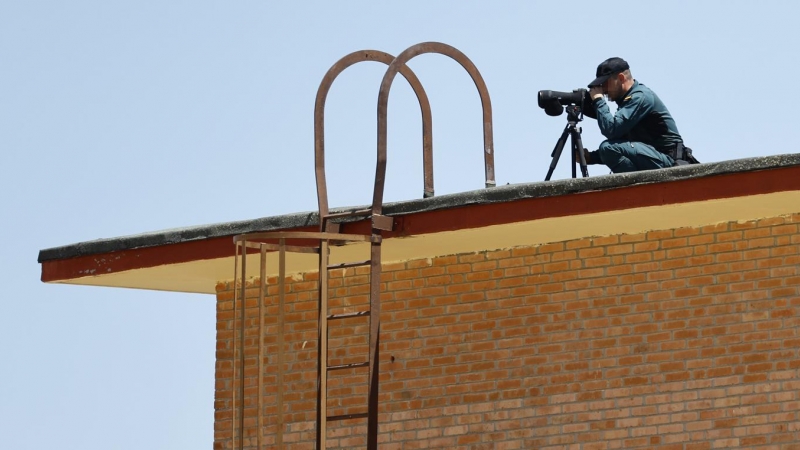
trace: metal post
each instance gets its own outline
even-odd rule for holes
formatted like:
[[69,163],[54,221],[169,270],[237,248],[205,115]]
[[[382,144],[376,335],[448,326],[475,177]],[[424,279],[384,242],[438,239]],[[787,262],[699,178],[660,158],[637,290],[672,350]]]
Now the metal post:
[[318,294],[319,301],[318,309],[318,374],[317,387],[318,391],[317,400],[317,450],[323,450],[326,448],[327,413],[327,361],[328,345],[327,341],[328,331],[327,310],[328,312],[328,239],[322,239],[320,243]]
[[240,394],[241,411],[239,417],[240,421],[239,428],[239,449],[243,450],[244,446],[244,416],[245,410],[244,405],[245,401],[244,397],[245,371],[245,345],[244,341],[245,337],[244,329],[245,331],[246,305],[246,273],[247,241],[242,241],[242,265],[241,296],[241,306],[240,335],[240,354],[241,366],[240,370],[241,374],[241,379],[239,388]]
[[285,314],[284,310],[285,306],[285,266],[286,262],[285,257],[286,248],[285,239],[281,238],[279,241],[279,269],[278,280],[279,302],[278,335],[277,382],[277,423],[276,444],[278,450],[283,450],[283,444],[284,420],[283,409],[283,383],[284,361],[284,328]]
[[369,368],[367,446],[367,450],[378,450],[378,407],[379,385],[379,366],[380,362],[379,355],[380,317],[381,304],[380,297],[381,251],[380,230],[373,230],[373,236],[378,237],[377,242],[371,242],[370,287],[370,299]]
[[236,324],[237,302],[237,296],[238,288],[237,284],[238,270],[239,244],[235,242],[235,263],[233,285],[233,304],[232,327],[233,342],[232,345],[232,372],[233,370],[231,385],[232,400],[231,401],[231,431],[232,435],[231,437],[232,443],[231,448],[235,450],[236,442],[236,389],[235,385],[236,379]]
[[263,369],[264,353],[263,355],[264,325],[264,310],[265,296],[267,288],[266,269],[266,248],[263,244],[259,246],[260,248],[260,272],[258,318],[259,323],[258,334],[258,397],[257,406],[258,410],[257,417],[257,424],[258,428],[257,435],[257,440],[258,450],[261,450],[263,439],[263,380],[264,376]]

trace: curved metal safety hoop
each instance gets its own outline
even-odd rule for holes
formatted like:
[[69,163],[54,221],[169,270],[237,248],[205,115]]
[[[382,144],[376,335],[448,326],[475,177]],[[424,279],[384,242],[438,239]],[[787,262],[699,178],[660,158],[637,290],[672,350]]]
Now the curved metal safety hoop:
[[388,67],[381,84],[378,101],[378,156],[372,214],[381,214],[382,208],[383,191],[385,183],[387,144],[387,117],[389,92],[396,74],[401,71],[408,61],[419,55],[427,53],[439,53],[454,59],[468,72],[476,86],[481,99],[483,112],[484,150],[485,174],[485,187],[492,187],[496,186],[494,170],[494,155],[491,102],[486,86],[482,77],[476,67],[469,58],[457,49],[449,45],[437,42],[425,42],[410,47],[398,55]]
[[[337,61],[328,71],[323,78],[318,89],[315,103],[314,120],[315,156],[315,168],[320,217],[327,215],[329,211],[325,170],[324,147],[324,109],[327,96],[333,82],[340,73],[350,66],[363,61],[377,61],[389,65],[395,60],[394,56],[384,52],[373,50],[361,50],[349,54]],[[430,197],[434,195],[433,178],[432,138],[431,136],[432,122],[430,104],[426,93],[414,72],[403,64],[398,70],[408,81],[415,93],[419,102],[422,116],[424,188],[424,197]]]

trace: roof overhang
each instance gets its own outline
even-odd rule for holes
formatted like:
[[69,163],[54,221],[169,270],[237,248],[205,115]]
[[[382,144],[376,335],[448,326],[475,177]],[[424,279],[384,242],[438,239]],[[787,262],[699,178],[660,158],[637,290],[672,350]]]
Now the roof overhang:
[[[800,155],[792,154],[615,175],[504,186],[425,199],[386,204],[383,212],[394,219],[394,230],[384,233],[383,262],[389,262],[554,242],[593,236],[639,233],[654,230],[708,225],[721,222],[750,220],[800,212]],[[214,293],[217,284],[233,278],[235,248],[232,237],[239,234],[274,231],[317,231],[317,213],[299,213],[253,220],[172,230],[80,243],[41,251],[42,281],[75,284],[203,293]],[[368,243],[333,247],[331,254],[331,263],[368,258]],[[314,254],[290,254],[286,269],[290,272],[316,271],[317,260]],[[368,232],[369,222],[363,220],[345,224],[342,231],[348,233]],[[278,264],[269,257],[268,267],[276,270]]]

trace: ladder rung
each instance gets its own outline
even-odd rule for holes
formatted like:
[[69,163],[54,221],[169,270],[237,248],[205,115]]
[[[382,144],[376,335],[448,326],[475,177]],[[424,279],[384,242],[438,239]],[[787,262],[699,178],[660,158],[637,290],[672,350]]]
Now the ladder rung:
[[349,211],[343,212],[333,213],[329,214],[324,217],[325,220],[329,220],[335,218],[339,218],[361,216],[368,216],[372,214],[372,209],[362,209],[360,210]]
[[326,318],[329,320],[335,320],[351,318],[356,317],[366,316],[370,315],[370,310],[366,310],[365,311],[353,312],[351,313],[335,314],[330,315]]
[[333,421],[353,419],[367,418],[368,417],[368,413],[358,413],[356,414],[348,414],[332,416],[328,416],[327,419],[329,421]]
[[344,263],[333,265],[329,265],[328,268],[330,270],[336,269],[340,269],[354,267],[366,266],[370,264],[372,260],[366,260],[364,261],[357,261]]
[[327,369],[328,371],[348,369],[355,368],[363,367],[367,367],[369,366],[369,362],[361,362],[359,363],[355,363],[338,365],[328,366]]

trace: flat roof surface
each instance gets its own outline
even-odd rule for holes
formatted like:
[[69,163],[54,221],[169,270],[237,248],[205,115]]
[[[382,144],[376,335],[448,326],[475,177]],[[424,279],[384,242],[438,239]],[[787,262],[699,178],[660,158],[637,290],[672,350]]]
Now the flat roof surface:
[[[644,233],[649,231],[702,226],[734,221],[744,221],[800,213],[800,154],[789,154],[623,174],[508,185],[436,197],[385,204],[382,213],[392,218],[393,229],[382,233],[382,262],[387,263],[566,241],[588,237]],[[47,282],[213,294],[217,286],[232,279],[236,249],[232,236],[275,231],[317,231],[318,215],[315,211],[250,220],[174,229],[73,244],[41,251],[42,281]],[[368,259],[370,246],[367,242],[331,247],[330,264],[337,264]],[[287,274],[317,271],[317,255],[303,252],[287,258]],[[342,224],[341,233],[370,235],[370,221],[364,217]],[[277,252],[267,252],[267,276],[274,275],[277,270]],[[248,267],[259,267],[258,253],[247,254]],[[289,241],[290,245],[307,245],[315,241],[306,239],[302,241]]]
[[[383,214],[395,216],[436,211],[475,205],[484,205],[510,202],[527,199],[557,197],[597,191],[604,191],[639,185],[698,179],[715,176],[800,166],[800,154],[786,154],[669,168],[665,169],[579,178],[506,185],[454,194],[383,204]],[[71,258],[159,246],[199,241],[248,233],[307,228],[311,229],[318,226],[318,212],[297,213],[247,220],[171,229],[126,236],[93,240],[40,250],[38,257],[40,263]],[[366,206],[343,208],[332,208],[332,212],[360,209]],[[729,186],[733,193],[738,186]],[[630,206],[621,204],[620,210]],[[684,201],[676,197],[675,202]]]

